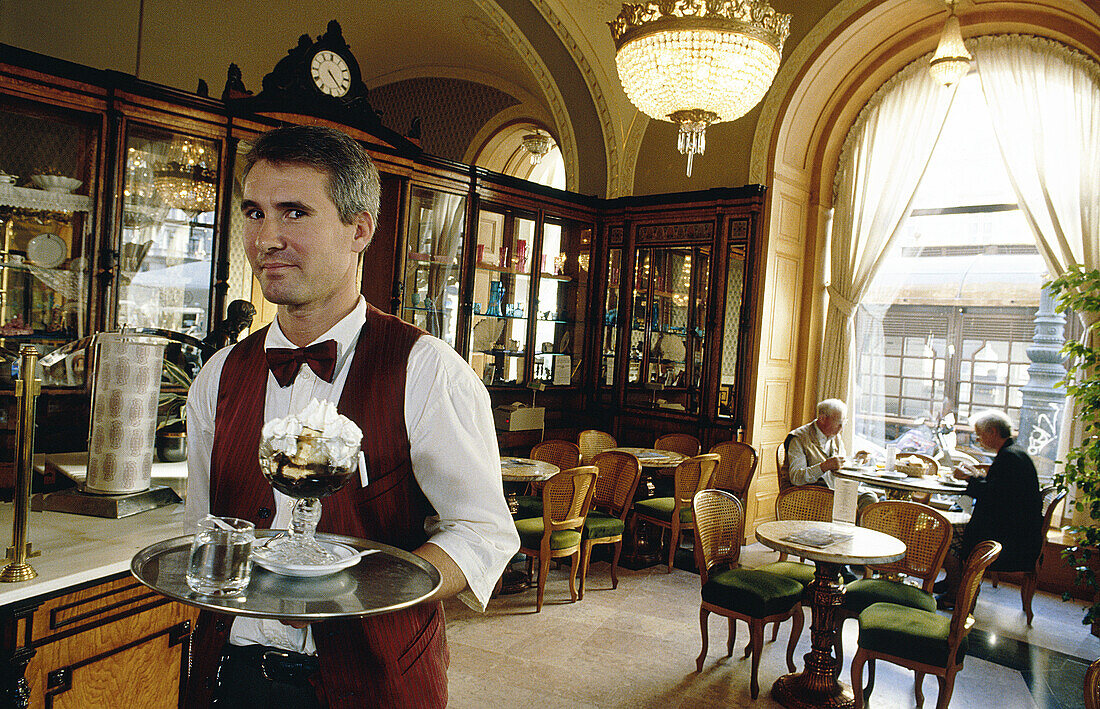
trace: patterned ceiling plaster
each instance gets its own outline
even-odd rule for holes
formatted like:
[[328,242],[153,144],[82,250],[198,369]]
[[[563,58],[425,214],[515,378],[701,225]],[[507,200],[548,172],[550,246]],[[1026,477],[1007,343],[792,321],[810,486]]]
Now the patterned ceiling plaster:
[[[607,165],[607,184],[606,197],[616,197],[621,195],[624,185],[622,170],[623,156],[617,139],[611,114],[596,69],[588,59],[585,52],[556,13],[546,0],[531,0],[558,36],[581,72],[595,105],[602,132]],[[632,179],[626,185],[634,183]]]
[[562,152],[566,167],[566,181],[569,189],[575,189],[579,183],[578,167],[579,159],[574,131],[564,100],[551,73],[539,55],[535,52],[528,39],[511,18],[492,0],[474,0],[475,4],[494,21],[535,77],[544,94],[553,115],[559,146]]
[[456,161],[461,161],[470,142],[484,124],[497,113],[518,103],[515,98],[493,87],[460,79],[425,77],[394,82],[371,90],[369,98],[372,107],[380,112],[383,124],[401,134],[407,134],[412,120],[420,118],[421,146],[428,153]]

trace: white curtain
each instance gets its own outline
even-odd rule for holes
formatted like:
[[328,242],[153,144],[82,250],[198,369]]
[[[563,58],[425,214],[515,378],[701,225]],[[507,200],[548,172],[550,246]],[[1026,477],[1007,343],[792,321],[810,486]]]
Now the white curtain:
[[[1021,210],[1031,227],[1052,276],[1060,275],[1073,263],[1089,268],[1100,268],[1100,65],[1081,53],[1050,40],[1020,34],[980,37],[972,44],[983,91],[992,115],[994,131]],[[1078,445],[1082,433],[1073,403],[1068,401],[1059,443],[1059,459],[1070,446]],[[1081,314],[1087,336],[1096,319],[1094,314]]]
[[881,86],[861,112],[845,140],[836,177],[828,279],[829,296],[820,366],[819,399],[832,398],[849,399],[854,332],[853,315],[909,211],[909,206],[938,139],[955,92],[930,79],[926,57],[913,62]]

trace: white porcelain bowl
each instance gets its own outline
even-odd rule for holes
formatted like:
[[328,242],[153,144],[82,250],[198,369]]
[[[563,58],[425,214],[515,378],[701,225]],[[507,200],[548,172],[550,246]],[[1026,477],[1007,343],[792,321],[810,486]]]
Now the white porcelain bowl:
[[44,175],[40,174],[31,176],[32,182],[41,189],[51,192],[55,192],[70,193],[82,184],[82,181],[69,177],[54,175]]

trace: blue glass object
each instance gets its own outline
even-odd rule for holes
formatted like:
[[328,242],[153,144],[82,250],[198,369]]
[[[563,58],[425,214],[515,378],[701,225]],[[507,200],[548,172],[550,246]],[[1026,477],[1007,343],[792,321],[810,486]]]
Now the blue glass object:
[[488,306],[486,311],[486,315],[498,317],[504,317],[501,309],[501,305],[503,298],[503,284],[499,281],[490,281],[489,285],[490,289]]

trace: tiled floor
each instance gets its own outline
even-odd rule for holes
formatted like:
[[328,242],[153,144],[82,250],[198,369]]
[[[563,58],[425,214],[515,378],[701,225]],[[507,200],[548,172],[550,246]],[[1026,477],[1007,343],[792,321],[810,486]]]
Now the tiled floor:
[[[592,563],[585,600],[570,604],[566,566],[550,572],[543,611],[535,613],[535,590],[493,599],[486,614],[474,613],[455,601],[447,602],[451,707],[458,709],[490,707],[570,708],[597,707],[778,707],[768,694],[773,680],[787,671],[783,660],[790,624],[784,624],[776,643],[765,643],[760,670],[760,694],[755,703],[749,696],[749,660],[740,657],[748,633],[745,625],[738,624],[737,650],[732,658],[724,658],[726,619],[710,616],[710,653],[701,673],[695,673],[695,659],[699,651],[699,579],[695,574],[677,568],[669,576],[660,566],[638,571],[621,570],[619,588],[611,591],[608,563]],[[1085,666],[1100,655],[1100,641],[1080,624],[1082,605],[1039,592],[1034,599],[1035,618],[1032,629],[1026,626],[1017,586],[1003,584],[995,589],[985,582],[977,605],[974,649],[957,678],[951,706],[973,707],[1065,709],[1083,706],[1081,684]],[[911,672],[880,661],[869,708],[914,707]],[[775,559],[775,552],[754,544],[743,551],[743,563],[750,568]],[[850,620],[844,636],[846,659],[855,653],[857,623]],[[799,669],[809,648],[809,613],[795,657]],[[925,706],[934,707],[938,691],[935,678],[925,678]],[[849,669],[846,661],[841,677],[848,682]]]

